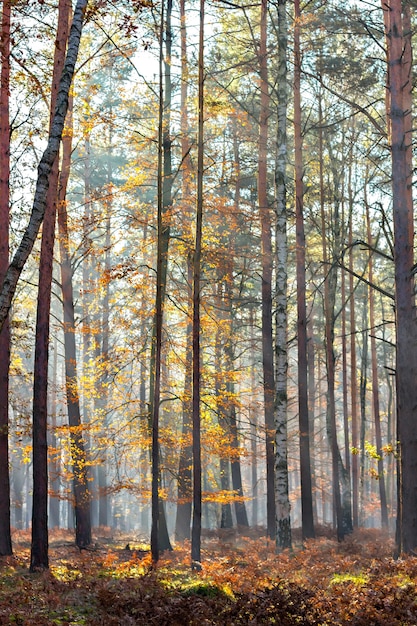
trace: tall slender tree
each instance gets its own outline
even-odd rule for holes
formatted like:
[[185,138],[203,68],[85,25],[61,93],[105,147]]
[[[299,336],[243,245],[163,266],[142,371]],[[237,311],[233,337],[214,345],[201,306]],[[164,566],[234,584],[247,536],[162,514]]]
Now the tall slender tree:
[[271,223],[271,209],[269,205],[267,192],[268,184],[267,156],[268,150],[268,123],[270,112],[270,100],[268,80],[267,39],[267,0],[261,0],[261,11],[259,49],[260,97],[258,165],[258,199],[261,227],[262,290],[262,351],[265,431],[266,435],[267,533],[271,539],[275,539],[275,518],[276,514],[274,482],[274,377],[273,344],[272,299],[272,271],[273,265]]
[[[68,419],[70,430],[70,447],[73,472],[73,480],[76,544],[79,548],[83,548],[91,544],[90,493],[88,485],[87,462],[81,416],[79,396],[79,384],[77,366],[77,362],[75,313],[73,291],[73,275],[71,263],[66,194],[70,170],[72,146],[72,124],[70,120],[63,138],[62,162],[59,180],[58,201],[58,223],[61,272],[61,283],[64,320],[65,384],[66,388]],[[72,111],[70,106],[68,117],[71,118]]]
[[411,70],[411,33],[406,31],[410,20],[403,17],[403,3],[399,0],[392,0],[388,3],[382,2],[382,8],[385,13],[386,35],[389,42],[388,54],[389,70],[388,76],[389,96],[390,143],[392,168],[392,202],[394,233],[396,351],[397,408],[397,430],[399,461],[397,548],[399,552],[414,553],[417,547],[417,485],[415,479],[417,468],[417,387],[415,383],[417,376],[417,334],[414,289],[414,257],[413,253],[414,235],[412,204],[409,199],[412,192],[411,143],[410,123],[406,120],[412,113],[406,107],[410,100],[406,95],[412,87]]
[[[380,397],[378,373],[378,365],[375,330],[375,294],[372,286],[374,281],[373,262],[372,254],[370,254],[368,266],[368,276],[370,284],[369,291],[369,315],[370,337],[371,357],[372,379],[373,410],[375,430],[375,435],[378,470],[378,484],[380,500],[381,520],[381,526],[386,529],[388,528],[388,515],[386,491],[384,471],[384,465],[382,445],[381,417],[380,408]],[[367,242],[370,249],[372,248],[372,239],[370,213],[369,206],[365,192],[365,203],[367,234]]]
[[[0,48],[1,60],[0,91],[0,282],[4,279],[9,263],[9,188],[10,166],[10,131],[9,108],[10,70],[10,46],[11,4],[10,0],[4,0],[2,8],[2,14]],[[11,529],[10,524],[10,488],[9,465],[9,374],[10,352],[10,332],[9,321],[7,318],[0,333],[0,555],[12,555]]]
[[300,446],[301,509],[302,507],[302,534],[305,539],[314,537],[312,482],[310,456],[309,413],[308,392],[307,334],[306,279],[305,265],[306,261],[303,204],[304,199],[303,188],[302,124],[301,115],[301,67],[300,26],[301,16],[299,0],[294,0],[294,7],[294,137],[295,185],[296,242],[297,290],[297,335],[298,357],[298,394]]
[[288,478],[287,426],[288,412],[287,381],[288,361],[287,338],[287,259],[288,255],[287,232],[287,111],[288,104],[287,63],[288,30],[286,12],[286,0],[278,0],[278,56],[277,79],[278,114],[277,133],[277,149],[275,173],[276,195],[276,322],[275,349],[275,405],[274,409],[275,421],[275,481],[276,503],[276,549],[290,548],[292,544],[291,535],[290,508]]
[[[184,387],[182,434],[178,472],[178,497],[175,534],[177,540],[189,539],[190,535],[192,508],[192,448],[191,442],[192,424],[192,404],[191,400],[192,384],[192,259],[191,249],[189,250],[186,258],[187,270],[187,309],[186,344]],[[186,0],[180,0],[180,29],[181,51],[181,150],[183,205],[186,216],[190,214],[189,198],[191,193],[190,184],[190,176],[191,172],[188,109],[188,87],[189,75],[187,51]],[[188,228],[185,234],[185,240],[191,244],[191,233]]]
[[192,397],[193,435],[193,505],[191,547],[191,565],[193,569],[201,570],[201,535],[202,501],[201,458],[201,425],[200,402],[201,379],[200,328],[201,272],[202,221],[203,217],[203,184],[204,162],[204,82],[205,76],[204,53],[204,36],[205,0],[200,0],[199,52],[198,61],[198,122],[197,191],[196,224],[193,276],[193,390]]
[[158,143],[158,180],[157,250],[156,292],[155,305],[155,312],[151,358],[150,403],[150,409],[152,432],[152,511],[151,550],[154,563],[158,560],[160,550],[172,549],[167,530],[163,503],[159,496],[160,471],[159,420],[161,389],[162,339],[163,314],[166,291],[170,229],[172,197],[172,176],[171,153],[172,140],[170,134],[171,80],[171,56],[172,34],[171,26],[172,0],[167,0],[166,5],[162,2],[161,13],[159,60],[159,73],[160,77],[159,90]]
[[48,143],[39,163],[34,199],[30,219],[20,242],[6,272],[0,294],[0,331],[3,326],[7,317],[16,289],[18,281],[24,266],[32,250],[45,214],[50,177],[53,165],[58,154],[68,106],[69,93],[77,60],[83,25],[84,15],[88,0],[77,0],[72,21],[66,57],[59,84],[56,102],[48,137]]
[[[48,568],[48,528],[47,517],[48,495],[47,436],[48,408],[47,396],[48,384],[49,341],[51,292],[55,233],[55,229],[59,167],[57,150],[49,175],[42,235],[39,271],[35,349],[33,400],[33,494],[32,517],[31,571]],[[58,8],[58,23],[56,36],[51,97],[50,128],[53,122],[53,114],[56,106],[59,82],[65,58],[65,53],[68,36],[68,31],[70,4],[69,0],[60,0]]]

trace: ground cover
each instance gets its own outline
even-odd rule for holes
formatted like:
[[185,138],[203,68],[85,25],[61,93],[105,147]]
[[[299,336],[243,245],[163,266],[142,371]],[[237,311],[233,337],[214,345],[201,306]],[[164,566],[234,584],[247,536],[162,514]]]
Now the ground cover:
[[239,625],[275,624],[285,626],[300,624],[311,625],[403,626],[417,624],[417,557],[393,560],[393,542],[387,535],[375,530],[357,531],[342,543],[338,544],[329,530],[322,530],[321,536],[302,545],[296,538],[294,551],[276,555],[271,542],[255,533],[250,536],[213,533],[203,538],[202,572],[191,572],[189,565],[189,544],[180,545],[171,553],[164,554],[157,568],[152,568],[148,548],[138,537],[98,530],[94,549],[78,551],[69,532],[53,531],[50,537],[50,571],[29,575],[30,533],[14,532],[14,556],[0,559],[0,624],[75,626],[111,626],[138,624],[146,626]]

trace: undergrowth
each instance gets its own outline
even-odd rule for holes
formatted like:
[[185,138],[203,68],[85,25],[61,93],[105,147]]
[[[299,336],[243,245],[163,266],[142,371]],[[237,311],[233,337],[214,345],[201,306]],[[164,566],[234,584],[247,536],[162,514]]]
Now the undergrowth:
[[14,533],[14,556],[0,559],[0,625],[111,626],[136,624],[166,626],[242,625],[275,624],[280,626],[311,625],[403,626],[417,624],[417,558],[392,559],[393,545],[387,535],[378,531],[362,530],[354,533],[339,545],[328,532],[317,539],[296,545],[293,551],[275,555],[273,543],[264,538],[234,535],[225,541],[214,533],[203,541],[201,572],[190,572],[190,544],[177,545],[174,551],[163,555],[157,568],[152,568],[148,550],[131,537],[98,537],[95,551],[78,552],[69,533],[54,530],[51,534],[50,571],[37,574],[28,574],[30,533]]

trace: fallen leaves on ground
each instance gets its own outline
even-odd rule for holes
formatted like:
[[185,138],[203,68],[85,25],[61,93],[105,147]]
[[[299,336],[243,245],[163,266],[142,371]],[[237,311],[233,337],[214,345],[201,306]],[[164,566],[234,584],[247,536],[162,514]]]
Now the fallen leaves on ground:
[[201,573],[190,570],[190,545],[186,542],[162,556],[157,568],[152,568],[148,547],[126,534],[100,536],[99,530],[95,549],[81,552],[75,547],[71,533],[64,531],[51,531],[50,570],[39,574],[29,574],[30,533],[14,532],[14,556],[0,558],[0,624],[74,626],[126,626],[136,624],[166,626],[242,625],[275,624],[282,626],[311,625],[403,626],[417,624],[417,557],[393,560],[393,543],[386,534],[376,530],[357,530],[342,543],[337,543],[329,530],[322,529],[321,536],[302,545],[296,542],[293,551],[275,554],[274,544],[259,533],[249,536],[229,532],[226,543],[221,533],[210,533],[203,540]]

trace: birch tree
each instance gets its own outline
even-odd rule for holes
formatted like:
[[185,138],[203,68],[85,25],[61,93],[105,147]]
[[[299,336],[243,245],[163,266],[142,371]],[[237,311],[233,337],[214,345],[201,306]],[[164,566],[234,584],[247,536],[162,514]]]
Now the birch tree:
[[288,361],[287,346],[287,230],[287,121],[288,92],[287,77],[287,35],[286,0],[278,0],[278,52],[277,85],[278,108],[276,168],[275,173],[276,196],[276,318],[275,355],[275,426],[276,430],[275,441],[275,474],[276,516],[277,522],[276,543],[277,549],[291,548],[291,533],[287,449],[287,417],[288,413],[287,380]]

